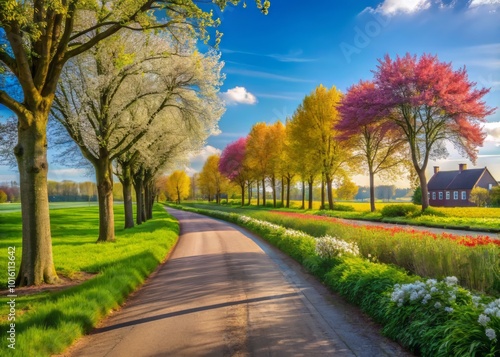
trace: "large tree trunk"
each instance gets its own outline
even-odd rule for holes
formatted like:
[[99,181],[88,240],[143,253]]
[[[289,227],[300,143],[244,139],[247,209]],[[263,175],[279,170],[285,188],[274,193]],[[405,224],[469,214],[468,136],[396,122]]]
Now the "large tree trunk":
[[370,189],[370,206],[371,212],[374,212],[376,208],[375,207],[375,190],[374,177],[374,173],[370,171],[369,175]]
[[152,207],[153,205],[152,186],[151,182],[148,180],[144,187],[145,197],[145,219],[146,221],[152,219]]
[[124,201],[125,223],[124,229],[134,228],[133,210],[132,189],[132,182],[131,169],[129,165],[122,165],[122,174],[120,180],[122,184]]
[[332,183],[333,179],[331,178],[329,174],[325,174],[326,185],[327,187],[327,192],[329,207],[330,210],[333,210],[334,205],[333,198]]
[[106,149],[101,149],[100,156],[95,165],[97,188],[98,192],[99,214],[99,234],[97,242],[111,242],[115,240],[114,223],[113,200],[113,189],[112,166],[108,156],[104,151]]
[[427,181],[426,177],[425,168],[424,169],[418,170],[417,173],[420,181],[420,185],[422,194],[421,203],[422,201],[422,211],[429,207],[429,201],[428,192]]
[[136,224],[139,225],[143,223],[143,207],[144,205],[142,192],[143,190],[143,179],[138,177],[134,179],[134,187],[136,194]]
[[265,178],[263,178],[262,181],[262,200],[263,206],[266,206],[266,200],[265,183]]
[[[49,210],[47,184],[48,165],[47,160],[47,144],[46,129],[48,117],[48,107],[46,111],[35,113],[31,125],[18,124],[18,143],[14,150],[17,159],[20,176],[22,222],[22,254],[20,268],[16,281],[17,286],[38,285],[44,283],[56,283],[58,279],[53,262]],[[21,121],[26,122],[26,117]]]

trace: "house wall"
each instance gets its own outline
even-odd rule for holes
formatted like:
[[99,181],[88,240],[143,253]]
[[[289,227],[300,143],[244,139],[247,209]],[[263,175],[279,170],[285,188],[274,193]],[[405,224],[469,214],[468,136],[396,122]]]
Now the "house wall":
[[[429,205],[435,207],[473,207],[476,205],[469,201],[471,190],[466,190],[460,189],[462,190],[448,190],[450,193],[450,199],[446,200],[446,190],[437,190],[429,191],[430,196],[429,199]],[[455,201],[453,191],[458,191],[458,199]],[[466,199],[462,201],[462,191],[466,191]],[[439,192],[443,192],[443,199],[439,200]],[[433,199],[433,191],[436,195],[436,199]]]
[[497,181],[495,180],[489,172],[488,170],[485,170],[485,174],[481,177],[476,186],[476,187],[480,187],[488,189],[489,188],[489,184],[491,184],[493,187],[498,185]]

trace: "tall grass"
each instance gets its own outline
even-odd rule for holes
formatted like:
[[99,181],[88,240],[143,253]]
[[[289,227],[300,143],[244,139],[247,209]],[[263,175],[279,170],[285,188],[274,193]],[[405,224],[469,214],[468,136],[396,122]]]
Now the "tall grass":
[[[123,230],[123,211],[121,207],[115,207],[117,233],[116,243],[96,244],[98,221],[97,207],[79,208],[51,211],[51,225],[53,237],[54,259],[58,272],[69,276],[83,272],[97,273],[97,276],[78,286],[54,293],[44,293],[16,298],[16,349],[12,350],[7,347],[8,341],[2,337],[1,350],[11,356],[47,356],[61,352],[76,339],[93,328],[100,319],[124,302],[128,295],[143,283],[144,279],[164,260],[167,253],[174,245],[178,236],[178,223],[159,206],[155,206],[155,218],[142,225],[129,230]],[[0,222],[5,239],[0,242],[1,251],[5,252],[0,258],[0,266],[6,266],[7,246],[14,245],[20,247],[20,232],[21,222],[19,213],[0,215]],[[6,332],[8,328],[6,298],[0,298],[0,331]],[[19,264],[21,251],[16,250]],[[5,287],[5,275],[2,283]]]

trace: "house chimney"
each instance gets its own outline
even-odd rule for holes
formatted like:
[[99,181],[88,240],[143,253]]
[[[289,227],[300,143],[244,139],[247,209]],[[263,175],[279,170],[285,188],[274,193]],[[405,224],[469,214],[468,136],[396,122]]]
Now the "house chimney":
[[434,166],[434,174],[437,174],[439,171],[439,166]]
[[465,170],[467,170],[467,164],[459,164],[459,171],[461,172]]

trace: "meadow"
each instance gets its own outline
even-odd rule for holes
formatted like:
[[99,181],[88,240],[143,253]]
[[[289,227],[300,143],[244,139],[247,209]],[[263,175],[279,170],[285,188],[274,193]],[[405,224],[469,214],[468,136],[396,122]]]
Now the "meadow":
[[[129,294],[140,286],[148,275],[163,261],[176,242],[179,230],[177,221],[166,213],[160,205],[155,206],[153,219],[140,226],[127,230],[123,230],[123,205],[115,205],[116,243],[96,244],[98,229],[98,207],[87,206],[51,210],[51,224],[54,261],[57,272],[61,276],[78,279],[84,273],[96,276],[76,286],[55,292],[46,292],[16,297],[16,349],[11,351],[10,356],[48,356],[61,352],[75,340],[92,329],[102,318],[121,305]],[[20,264],[21,250],[21,219],[20,212],[0,213],[0,222],[2,238],[0,242],[0,266],[7,268],[7,247],[16,246],[16,262]],[[8,298],[1,296],[0,301],[0,330],[8,331]],[[0,345],[2,351],[7,351],[8,339],[2,338]],[[1,286],[7,286],[5,272],[0,279]]]

